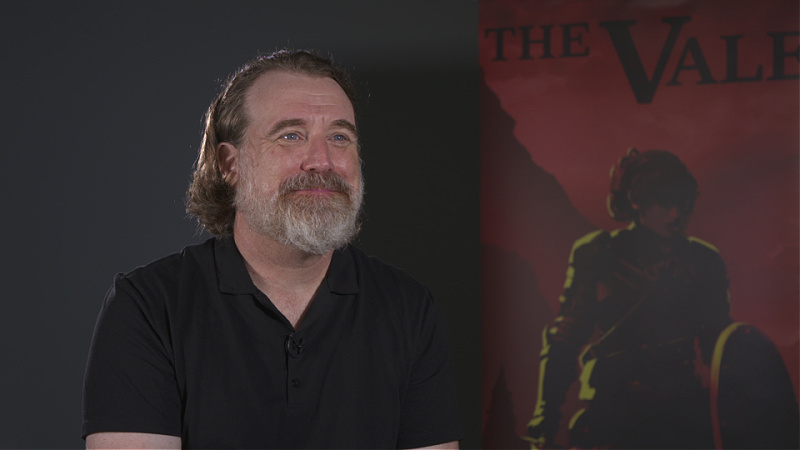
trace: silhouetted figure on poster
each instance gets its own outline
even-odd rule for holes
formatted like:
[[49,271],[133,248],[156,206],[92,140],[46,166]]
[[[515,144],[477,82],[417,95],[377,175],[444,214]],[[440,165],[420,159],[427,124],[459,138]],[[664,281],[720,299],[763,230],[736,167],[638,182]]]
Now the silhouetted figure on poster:
[[[572,250],[558,317],[544,330],[538,399],[528,432],[533,448],[551,447],[561,424],[561,409],[568,388],[579,377],[581,384],[579,397],[586,404],[569,422],[570,447],[582,448],[715,448],[714,422],[718,425],[720,412],[710,408],[709,385],[719,386],[719,377],[712,380],[712,361],[720,334],[735,332],[729,313],[728,280],[724,263],[714,246],[684,234],[698,194],[697,182],[677,156],[661,149],[639,152],[633,148],[612,169],[611,193],[608,198],[609,212],[616,221],[631,222],[629,227],[611,232],[596,231],[577,241]],[[789,380],[790,404],[796,405]],[[740,447],[743,442],[726,444],[730,447]]]

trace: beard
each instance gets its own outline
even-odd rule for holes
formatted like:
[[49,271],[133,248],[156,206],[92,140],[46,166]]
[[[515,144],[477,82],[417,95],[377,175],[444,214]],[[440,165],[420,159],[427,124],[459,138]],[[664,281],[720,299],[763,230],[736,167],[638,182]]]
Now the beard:
[[[360,228],[359,218],[363,197],[363,182],[360,176],[358,186],[354,188],[340,175],[332,172],[320,173],[301,172],[283,181],[276,192],[269,193],[250,169],[250,163],[241,165],[240,184],[235,193],[235,203],[237,214],[241,214],[255,231],[263,236],[271,238],[285,245],[291,246],[309,255],[321,255],[348,244],[356,235]],[[334,192],[320,195],[303,193],[297,191],[322,189]]]

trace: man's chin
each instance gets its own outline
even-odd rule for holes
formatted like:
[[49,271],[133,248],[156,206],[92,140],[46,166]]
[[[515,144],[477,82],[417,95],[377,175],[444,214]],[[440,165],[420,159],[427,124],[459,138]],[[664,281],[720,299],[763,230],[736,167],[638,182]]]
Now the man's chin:
[[668,226],[668,229],[673,236],[680,237],[685,237],[686,235],[686,228],[687,228],[685,224],[674,224],[676,225],[672,225]]
[[674,227],[669,226],[657,228],[653,227],[648,227],[652,232],[661,237],[667,239],[685,237],[685,228],[681,227]]

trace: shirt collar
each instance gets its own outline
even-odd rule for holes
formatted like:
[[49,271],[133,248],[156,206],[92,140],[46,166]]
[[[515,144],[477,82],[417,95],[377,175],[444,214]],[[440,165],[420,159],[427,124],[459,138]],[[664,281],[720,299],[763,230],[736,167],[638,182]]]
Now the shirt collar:
[[[255,294],[259,292],[253,283],[247,270],[243,259],[233,239],[229,237],[215,238],[214,252],[217,274],[221,293],[230,294]],[[322,286],[328,285],[330,292],[338,294],[354,294],[359,292],[355,261],[353,257],[353,250],[349,246],[334,251],[329,269]]]

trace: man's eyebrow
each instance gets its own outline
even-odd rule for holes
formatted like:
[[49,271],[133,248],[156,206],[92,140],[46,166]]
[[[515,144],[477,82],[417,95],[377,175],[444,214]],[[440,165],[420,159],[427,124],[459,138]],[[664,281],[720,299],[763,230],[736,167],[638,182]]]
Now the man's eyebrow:
[[[275,124],[268,132],[268,136],[271,136],[286,128],[305,125],[306,121],[303,119],[296,118],[294,119],[288,119],[282,120]],[[351,122],[345,119],[337,119],[332,122],[333,126],[344,128],[358,136],[358,132],[356,126]]]
[[355,125],[349,121],[344,119],[333,120],[332,125],[344,128],[348,130],[357,136],[358,136],[358,132]]
[[306,121],[302,119],[296,118],[298,119],[287,119],[280,121],[273,126],[268,132],[268,136],[271,136],[277,133],[286,128],[305,125]]

